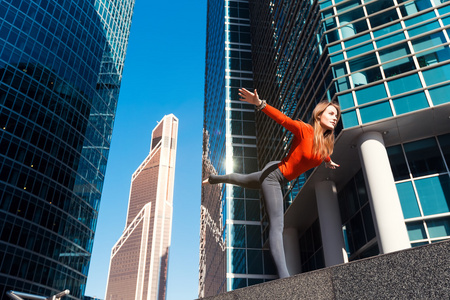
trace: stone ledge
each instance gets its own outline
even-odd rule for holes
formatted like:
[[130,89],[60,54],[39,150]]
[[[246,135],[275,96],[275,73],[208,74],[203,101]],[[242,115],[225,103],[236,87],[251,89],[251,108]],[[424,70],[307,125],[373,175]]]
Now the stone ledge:
[[450,240],[378,256],[297,275],[287,278],[256,285],[211,297],[202,298],[206,300],[230,300],[234,299],[261,300],[326,299],[346,300],[353,299],[450,299]]

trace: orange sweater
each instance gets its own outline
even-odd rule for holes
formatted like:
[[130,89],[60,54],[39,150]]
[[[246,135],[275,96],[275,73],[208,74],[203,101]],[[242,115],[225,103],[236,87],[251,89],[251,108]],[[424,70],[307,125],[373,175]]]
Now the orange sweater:
[[[265,108],[262,111],[279,124],[294,134],[294,136],[292,144],[288,154],[278,165],[280,170],[286,179],[291,180],[295,179],[303,173],[312,168],[316,167],[322,163],[323,159],[318,155],[312,154],[313,140],[313,127],[299,120],[293,120],[275,108],[267,104]],[[331,160],[329,156],[324,160],[327,162]]]

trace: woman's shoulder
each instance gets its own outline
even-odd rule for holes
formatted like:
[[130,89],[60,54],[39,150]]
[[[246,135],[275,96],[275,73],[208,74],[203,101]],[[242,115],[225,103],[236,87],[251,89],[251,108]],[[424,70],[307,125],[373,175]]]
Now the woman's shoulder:
[[298,119],[296,120],[295,120],[298,125],[299,128],[302,136],[313,134],[314,130],[312,126],[310,124],[303,121],[299,119]]
[[313,131],[313,128],[311,124],[305,122],[300,119],[295,120],[300,124],[298,125],[306,129]]

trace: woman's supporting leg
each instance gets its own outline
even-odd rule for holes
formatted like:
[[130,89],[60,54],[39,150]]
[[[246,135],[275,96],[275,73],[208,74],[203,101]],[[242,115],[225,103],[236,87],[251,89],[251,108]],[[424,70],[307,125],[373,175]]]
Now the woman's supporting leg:
[[269,239],[271,252],[276,265],[279,277],[282,278],[290,277],[286,264],[283,242],[284,214],[283,203],[283,198],[281,186],[285,179],[278,167],[279,162],[275,161],[267,164],[262,171],[257,172],[245,175],[241,174],[233,173],[225,175],[210,175],[209,180],[210,184],[225,183],[232,184],[241,186],[245,188],[256,189],[261,189],[265,200],[266,210],[269,217],[270,225]]
[[267,213],[269,217],[270,226],[269,237],[270,249],[280,278],[284,278],[290,276],[287,268],[284,249],[283,240],[284,216],[283,201],[283,197],[280,183],[284,182],[284,177],[279,169],[274,170],[268,176],[263,179],[261,185]]

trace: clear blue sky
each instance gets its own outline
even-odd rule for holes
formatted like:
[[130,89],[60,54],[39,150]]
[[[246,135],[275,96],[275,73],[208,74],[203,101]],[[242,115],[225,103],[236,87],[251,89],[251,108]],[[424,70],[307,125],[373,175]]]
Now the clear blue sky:
[[111,249],[121,235],[125,225],[130,184],[132,174],[149,153],[151,132],[164,115],[172,113],[179,119],[178,143],[175,179],[173,223],[169,263],[167,300],[197,299],[198,291],[199,234],[201,178],[202,131],[204,88],[204,70],[206,30],[206,0],[186,1],[160,1],[136,0],[122,83],[102,197],[86,291],[86,295],[104,299],[105,293]]

